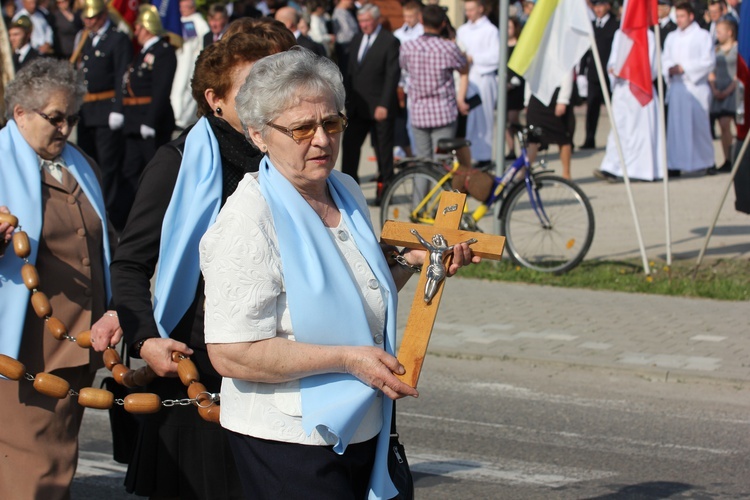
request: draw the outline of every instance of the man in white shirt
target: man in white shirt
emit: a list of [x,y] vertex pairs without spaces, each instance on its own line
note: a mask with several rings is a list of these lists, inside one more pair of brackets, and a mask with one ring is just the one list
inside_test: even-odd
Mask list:
[[30,46],[43,55],[52,54],[53,50],[53,31],[43,13],[37,9],[38,0],[22,0],[23,8],[16,12],[12,19],[15,21],[20,17],[25,15],[31,20],[33,27],[31,34]]
[[181,19],[183,44],[176,52],[177,66],[171,91],[170,98],[175,117],[175,125],[180,129],[186,128],[197,121],[197,104],[193,98],[191,84],[196,60],[203,47],[203,38],[210,30],[208,24],[197,10],[194,0],[180,0],[179,5]]
[[666,99],[668,106],[667,150],[668,166],[670,176],[678,176],[681,171],[693,171],[707,169],[714,165],[714,152],[709,123],[709,109],[711,101],[711,90],[707,79],[715,64],[715,54],[710,33],[702,29],[694,21],[694,11],[690,2],[681,2],[676,7],[676,22],[678,29],[667,36],[664,49],[662,69],[669,84]]
[[494,114],[497,96],[497,77],[500,48],[498,29],[486,18],[484,0],[466,0],[465,5],[466,23],[457,29],[457,43],[465,52],[470,66],[469,73],[469,88],[467,94],[467,101],[471,101],[474,96],[479,95],[481,103],[470,111],[467,120],[466,138],[471,141],[472,158],[478,162],[491,162],[494,125]]

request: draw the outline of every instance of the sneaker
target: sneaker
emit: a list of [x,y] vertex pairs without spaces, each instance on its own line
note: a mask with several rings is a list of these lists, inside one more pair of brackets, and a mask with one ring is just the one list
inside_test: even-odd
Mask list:
[[395,146],[393,152],[394,159],[397,160],[407,157],[407,155],[404,149],[400,146]]
[[594,178],[605,181],[609,183],[618,183],[618,177],[608,172],[597,169],[593,171]]

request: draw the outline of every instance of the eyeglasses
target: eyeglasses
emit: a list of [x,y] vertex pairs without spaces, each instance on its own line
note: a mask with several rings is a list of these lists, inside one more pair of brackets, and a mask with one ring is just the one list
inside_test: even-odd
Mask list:
[[321,122],[306,123],[292,128],[283,127],[270,122],[266,124],[281,132],[298,142],[310,139],[314,136],[318,127],[322,127],[327,134],[332,135],[341,133],[348,127],[348,121],[344,115],[340,113],[337,117],[327,119]]
[[68,127],[72,128],[78,123],[80,119],[80,115],[71,115],[67,116],[63,115],[58,115],[51,117],[44,113],[38,110],[34,110],[36,113],[48,122],[54,127],[58,129],[62,127],[63,123],[67,122]]

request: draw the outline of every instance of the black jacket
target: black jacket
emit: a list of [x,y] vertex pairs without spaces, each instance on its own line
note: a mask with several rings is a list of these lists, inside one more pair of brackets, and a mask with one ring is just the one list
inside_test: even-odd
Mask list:
[[348,103],[346,107],[350,117],[358,116],[370,119],[374,117],[374,111],[377,106],[387,107],[390,116],[395,116],[397,109],[397,88],[400,77],[399,54],[400,44],[396,36],[382,28],[377,37],[368,50],[361,62],[357,61],[359,49],[364,36],[361,32],[351,40],[348,66],[348,77],[346,81]]
[[[602,67],[605,68],[610,56],[615,33],[619,27],[619,22],[611,12],[610,17],[602,27],[596,28],[596,21],[592,22],[597,49],[599,53]],[[581,73],[585,73],[590,84],[598,84],[599,80],[595,64],[593,58],[593,54],[590,49],[583,57],[581,69]]]
[[152,45],[145,51],[140,52],[136,55],[127,71],[127,75],[123,81],[123,92],[124,98],[133,97],[151,97],[151,102],[144,104],[124,106],[125,121],[124,134],[140,135],[140,125],[146,125],[159,132],[171,132],[175,125],[174,113],[170,103],[170,96],[172,84],[176,68],[176,57],[175,50],[166,39],[161,39]]
[[97,127],[108,126],[108,117],[111,112],[123,113],[122,99],[123,95],[123,79],[133,55],[133,48],[128,36],[111,24],[99,40],[95,48],[92,44],[92,37],[87,40],[81,52],[78,68],[83,75],[84,81],[88,93],[99,93],[115,90],[115,97],[110,99],[86,102],[81,106],[81,126],[88,127]]

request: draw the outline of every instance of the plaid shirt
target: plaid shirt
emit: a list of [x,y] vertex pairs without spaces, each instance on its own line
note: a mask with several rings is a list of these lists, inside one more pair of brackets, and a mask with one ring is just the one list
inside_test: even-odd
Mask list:
[[400,67],[409,74],[408,99],[409,114],[412,125],[418,128],[431,128],[449,125],[457,119],[458,113],[453,72],[464,67],[468,62],[455,43],[430,34],[426,34],[401,46],[400,53]]

